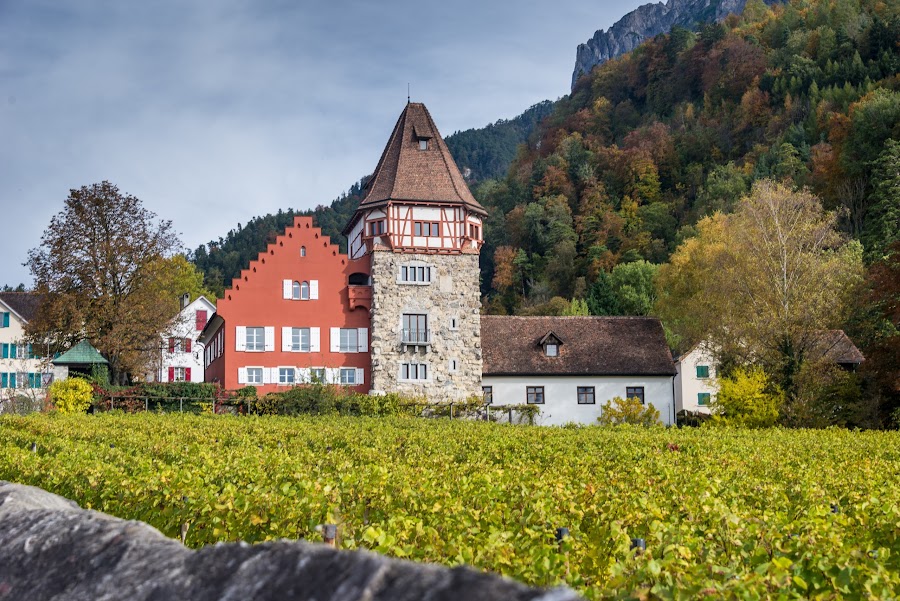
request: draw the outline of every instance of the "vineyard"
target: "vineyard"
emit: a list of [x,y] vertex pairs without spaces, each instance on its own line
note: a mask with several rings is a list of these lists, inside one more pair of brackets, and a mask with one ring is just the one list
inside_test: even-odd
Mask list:
[[[568,584],[590,598],[628,597],[659,598],[896,598],[900,591],[900,434],[893,432],[602,428],[547,428],[445,419],[323,417],[242,417],[111,413],[97,416],[38,415],[0,417],[0,478],[35,485],[119,517],[142,520],[195,548],[218,541],[290,539],[321,540],[320,524],[336,523],[340,548],[365,548],[397,557],[448,564],[464,563],[538,585]],[[557,540],[557,528],[568,528],[568,535]]]

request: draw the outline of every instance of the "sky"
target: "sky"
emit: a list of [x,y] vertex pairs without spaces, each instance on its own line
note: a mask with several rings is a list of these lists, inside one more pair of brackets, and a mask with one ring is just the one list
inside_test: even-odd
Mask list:
[[187,250],[214,239],[256,216],[287,208],[302,209],[326,205],[374,169],[410,90],[413,101],[426,103],[442,135],[514,117],[535,103],[568,94],[577,45],[642,3],[638,0],[611,2],[574,0],[501,2],[478,0],[435,1],[187,0],[130,1],[116,0],[0,0],[0,285],[33,284],[25,263],[29,249],[39,247],[42,233],[62,207],[71,189],[106,180],[138,198],[161,219],[171,219]]

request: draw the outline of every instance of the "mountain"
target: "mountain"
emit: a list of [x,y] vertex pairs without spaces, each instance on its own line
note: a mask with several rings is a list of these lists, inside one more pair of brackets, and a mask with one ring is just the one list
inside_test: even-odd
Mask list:
[[[606,31],[598,30],[590,40],[578,46],[576,54],[576,62],[572,77],[572,89],[580,77],[591,72],[594,67],[633,50],[647,39],[662,33],[668,33],[674,25],[692,29],[701,23],[720,21],[730,14],[741,14],[748,0],[668,0],[667,3],[646,4],[627,14]],[[766,0],[768,4],[778,0]]]

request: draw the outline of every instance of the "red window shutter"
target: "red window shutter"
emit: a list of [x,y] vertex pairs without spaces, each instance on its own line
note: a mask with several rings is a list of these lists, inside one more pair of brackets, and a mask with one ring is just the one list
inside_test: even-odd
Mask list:
[[195,329],[199,331],[203,329],[207,322],[207,312],[204,310],[197,310],[195,316]]
[[191,342],[192,342],[190,338],[186,338],[184,342],[184,344],[185,352],[190,353],[191,351]]
[[191,379],[191,369],[192,368],[189,367],[185,368],[185,381],[190,383]]
[[169,382],[173,382],[175,378],[175,368],[173,367],[169,367],[168,370],[168,380]]
[[170,337],[169,340],[169,351],[170,353],[174,353],[175,347],[175,341],[174,337]]

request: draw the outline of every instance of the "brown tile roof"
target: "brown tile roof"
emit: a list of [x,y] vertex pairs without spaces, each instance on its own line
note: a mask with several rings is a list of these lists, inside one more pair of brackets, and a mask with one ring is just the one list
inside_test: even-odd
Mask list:
[[816,334],[816,337],[813,342],[811,354],[815,358],[825,357],[835,363],[842,364],[861,364],[864,360],[864,356],[850,339],[843,330],[826,330]]
[[31,292],[0,292],[0,300],[20,316],[27,321],[31,321],[34,317],[40,304],[41,298],[37,293]]
[[[408,103],[399,118],[373,175],[366,186],[367,193],[360,204],[361,208],[393,200],[408,200],[444,203],[462,203],[478,213],[486,214],[485,210],[473,197],[426,107],[420,103]],[[419,150],[419,139],[428,139],[428,150]]]
[[[547,317],[481,316],[481,329],[484,375],[675,375],[675,368],[660,320],[647,317]],[[539,342],[551,331],[562,341],[558,357],[546,357]]]

